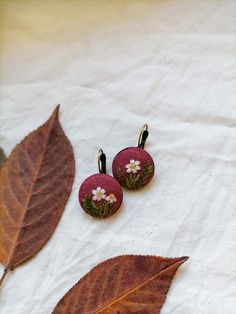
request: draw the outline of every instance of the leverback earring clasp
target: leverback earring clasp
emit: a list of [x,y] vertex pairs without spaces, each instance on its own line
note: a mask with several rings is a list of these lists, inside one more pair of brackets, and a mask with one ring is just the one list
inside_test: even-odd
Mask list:
[[149,134],[148,129],[148,124],[144,124],[143,128],[142,128],[139,136],[138,145],[139,148],[144,148],[146,140]]
[[101,148],[98,153],[98,168],[100,173],[105,173],[106,175],[106,156]]

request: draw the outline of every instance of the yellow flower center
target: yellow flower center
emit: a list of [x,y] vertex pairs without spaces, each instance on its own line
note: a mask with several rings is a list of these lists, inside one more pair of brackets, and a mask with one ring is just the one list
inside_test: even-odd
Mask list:
[[136,164],[135,163],[131,163],[130,165],[131,169],[135,169],[136,168]]
[[96,196],[99,198],[103,196],[103,193],[101,191],[97,191],[99,192],[96,192]]

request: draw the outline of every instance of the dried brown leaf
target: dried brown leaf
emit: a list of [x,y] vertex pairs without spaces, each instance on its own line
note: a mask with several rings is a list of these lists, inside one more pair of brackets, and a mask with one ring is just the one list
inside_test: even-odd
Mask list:
[[3,149],[0,147],[0,169],[3,165],[3,164],[5,161],[7,159]]
[[154,314],[159,313],[164,303],[173,278],[180,265],[186,261],[189,257],[171,258],[167,258],[155,256],[142,256],[126,255],[110,259],[100,264],[94,268],[78,282],[75,286],[71,288],[59,302],[53,312],[53,314],[127,314],[131,313],[142,314]]
[[0,282],[2,282],[7,272],[26,261],[37,253],[45,244],[52,234],[59,221],[66,203],[70,194],[74,177],[75,167],[73,152],[72,147],[68,139],[65,135],[58,119],[59,105],[54,111],[48,121],[23,139],[14,149],[6,161],[1,169],[0,176],[0,261],[5,267],[5,272]]

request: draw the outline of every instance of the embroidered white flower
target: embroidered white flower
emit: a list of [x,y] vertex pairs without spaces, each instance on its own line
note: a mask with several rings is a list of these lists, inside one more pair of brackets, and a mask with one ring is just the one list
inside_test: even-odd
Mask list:
[[105,191],[105,190],[100,187],[97,187],[96,190],[92,190],[92,194],[94,195],[92,199],[95,201],[101,201],[101,200],[106,198]]
[[110,193],[109,196],[106,197],[106,199],[109,203],[113,203],[117,201],[116,196],[112,193]]
[[137,171],[141,169],[140,165],[140,161],[136,161],[132,159],[131,161],[130,159],[130,163],[126,165],[126,169],[127,173],[131,173],[132,172],[133,174],[137,173]]

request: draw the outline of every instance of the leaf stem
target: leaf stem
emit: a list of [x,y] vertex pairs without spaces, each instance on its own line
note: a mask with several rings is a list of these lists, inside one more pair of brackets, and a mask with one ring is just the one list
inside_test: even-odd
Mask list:
[[3,270],[5,271],[4,272],[0,280],[0,286],[1,286],[7,274],[10,270],[11,269],[7,268]]

